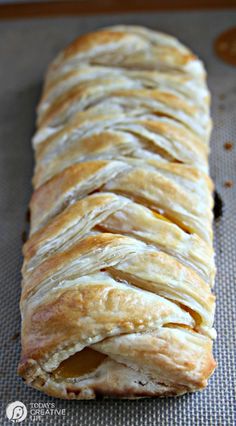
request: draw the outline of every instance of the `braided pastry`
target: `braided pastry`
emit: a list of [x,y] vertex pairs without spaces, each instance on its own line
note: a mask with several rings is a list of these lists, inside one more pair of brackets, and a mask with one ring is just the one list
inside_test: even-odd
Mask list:
[[98,395],[128,397],[175,395],[204,388],[215,367],[212,351],[214,304],[214,296],[211,291],[215,274],[212,241],[212,182],[208,173],[209,138],[211,130],[209,111],[209,93],[205,83],[205,72],[201,61],[173,37],[136,26],[115,26],[80,37],[60,54],[50,66],[37,112],[37,130],[33,140],[36,162],[34,178],[34,192],[30,203],[31,219],[30,237],[24,246],[23,282],[21,302],[22,322],[22,354],[18,373],[32,386],[54,396],[71,399],[91,399]]

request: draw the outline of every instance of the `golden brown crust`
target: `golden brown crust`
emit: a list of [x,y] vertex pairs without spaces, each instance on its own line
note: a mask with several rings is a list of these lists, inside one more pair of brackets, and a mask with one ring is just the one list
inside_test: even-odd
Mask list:
[[120,162],[95,161],[91,162],[79,163],[69,167],[48,181],[34,192],[30,203],[31,217],[31,230],[33,232],[47,222],[52,217],[76,199],[81,198],[97,190],[109,179],[115,176],[120,172],[128,168],[127,164]]
[[[36,362],[22,360],[19,369],[20,374],[28,378],[28,383],[52,396],[70,399],[92,399],[100,396],[125,398],[159,396],[169,396],[199,389],[203,389],[206,385],[206,380],[212,373],[216,365],[212,355],[212,344],[211,340],[183,328],[177,328],[173,329],[168,327],[148,334],[142,333],[126,335],[124,339],[120,337],[112,337],[92,346],[94,348],[108,354],[112,353],[116,360],[109,357],[91,374],[75,381],[68,379],[63,381],[42,369]],[[130,357],[130,342],[135,347],[130,363],[139,363],[139,371],[125,365]],[[172,349],[173,359],[170,355],[170,344]],[[165,378],[165,385],[163,381],[163,371]]]
[[[169,119],[165,121],[157,118],[153,121],[140,118],[133,119],[125,117],[117,117],[113,114],[91,118],[90,123],[90,128],[93,119],[93,130],[90,129],[90,135],[86,137],[86,121],[84,128],[78,113],[76,120],[66,128],[58,132],[41,144],[37,150],[37,163],[33,182],[36,188],[41,185],[52,176],[78,161],[88,161],[91,159],[116,159],[129,156],[132,158],[141,158],[148,155],[148,151],[153,153],[153,158],[157,158],[160,162],[162,156],[164,161],[170,160],[188,164],[197,165],[202,169],[207,171],[207,146],[196,136],[188,130],[179,124],[175,125],[173,121]],[[104,120],[105,129],[97,133],[95,125],[96,123],[100,124],[101,120]],[[81,136],[73,140],[72,136],[74,132],[80,132]],[[117,126],[118,130],[109,130],[109,126]],[[66,141],[66,146],[64,143],[64,138]]]
[[[210,97],[205,81],[205,72],[201,61],[173,37],[136,26],[116,26],[82,36],[60,53],[48,70],[41,100],[37,112],[37,130],[33,140],[36,162],[33,181],[34,191],[30,204],[31,218],[30,236],[23,249],[24,256],[21,304],[22,324],[22,354],[18,371],[28,384],[52,396],[69,399],[92,399],[100,396],[126,398],[176,395],[203,389],[215,368],[212,347],[215,298],[211,291],[215,274],[214,256],[212,244],[212,182],[208,173],[209,138],[211,129],[209,106]],[[71,365],[82,361],[88,355],[83,351],[99,354],[99,361],[90,369],[74,370]]]
[[117,234],[121,233],[135,237],[155,246],[176,257],[186,264],[196,268],[200,272],[212,283],[215,271],[214,264],[212,260],[212,248],[197,236],[193,234],[188,234],[172,222],[144,206],[136,203],[127,198],[111,193],[98,192],[83,199],[79,200],[64,210],[54,218],[45,226],[34,233],[24,246],[23,252],[25,257],[24,266],[24,271],[31,269],[47,258],[49,251],[51,255],[65,250],[79,242],[87,233],[96,229]]
[[[156,295],[150,295],[145,292],[118,283],[110,277],[100,275],[97,277],[89,276],[85,279],[82,277],[74,280],[75,284],[73,288],[54,289],[50,297],[43,295],[41,303],[38,302],[39,294],[35,295],[24,307],[24,321],[25,325],[23,329],[24,339],[23,349],[26,356],[40,361],[41,365],[46,362],[54,367],[58,367],[59,361],[63,360],[63,350],[61,359],[56,352],[58,347],[67,343],[68,347],[75,341],[79,350],[86,346],[113,335],[144,331],[174,322],[186,324],[192,326],[194,322],[190,315],[174,304]],[[54,351],[57,356],[57,360],[52,359]],[[48,354],[52,355],[49,362]]]

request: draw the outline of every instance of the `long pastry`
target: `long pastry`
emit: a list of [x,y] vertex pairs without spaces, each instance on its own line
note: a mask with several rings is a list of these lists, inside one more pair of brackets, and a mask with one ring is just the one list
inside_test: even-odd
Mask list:
[[211,291],[215,274],[212,241],[212,182],[208,173],[209,140],[211,129],[209,110],[210,97],[205,81],[205,72],[201,61],[173,37],[136,26],[115,26],[82,36],[59,54],[48,70],[41,100],[38,107],[37,130],[33,140],[36,163],[33,181],[34,191],[30,204],[31,220],[30,236],[24,247],[23,281],[21,302],[22,324],[22,355],[18,371],[28,384],[53,396],[71,399],[92,399],[99,395],[127,398],[173,395],[203,389],[215,367],[212,351],[214,306],[215,298]]

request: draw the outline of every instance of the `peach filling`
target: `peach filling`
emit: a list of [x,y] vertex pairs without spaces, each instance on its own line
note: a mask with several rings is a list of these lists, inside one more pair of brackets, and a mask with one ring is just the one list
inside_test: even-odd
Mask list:
[[153,215],[159,219],[164,221],[172,223],[169,219],[162,215],[152,210]]
[[61,363],[58,367],[53,373],[57,378],[70,378],[79,377],[90,373],[96,369],[104,360],[107,356],[90,348],[86,348],[81,351],[74,354],[65,360],[61,362]]
[[152,212],[156,217],[160,219],[176,225],[180,227],[183,231],[189,234],[190,234],[195,231],[192,230],[177,219],[175,218],[173,221],[171,217],[169,219],[165,213],[165,216],[161,215],[162,214],[156,213],[153,209]]

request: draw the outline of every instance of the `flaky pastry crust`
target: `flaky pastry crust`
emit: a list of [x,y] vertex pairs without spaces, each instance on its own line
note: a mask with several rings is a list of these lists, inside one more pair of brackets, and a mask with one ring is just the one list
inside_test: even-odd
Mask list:
[[37,113],[37,128],[33,141],[36,163],[33,180],[34,190],[30,203],[31,222],[29,238],[23,249],[24,256],[21,305],[22,323],[22,353],[18,371],[28,384],[52,396],[68,399],[92,399],[98,396],[128,398],[177,395],[203,389],[215,368],[212,347],[215,331],[213,327],[215,300],[212,290],[215,274],[214,254],[212,244],[212,182],[209,176],[208,161],[211,121],[209,111],[210,97],[205,81],[205,70],[200,60],[173,37],[141,27],[129,26],[115,26],[82,36],[61,52],[49,67]]

